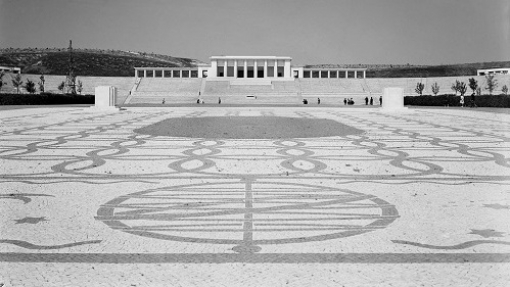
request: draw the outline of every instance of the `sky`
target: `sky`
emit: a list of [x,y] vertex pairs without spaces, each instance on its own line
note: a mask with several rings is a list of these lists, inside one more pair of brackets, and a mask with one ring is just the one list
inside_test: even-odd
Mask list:
[[291,56],[294,65],[317,64],[444,64],[510,60],[510,0],[0,0],[0,48],[57,47],[66,48],[72,39],[75,48],[93,48],[151,52],[195,59],[208,63],[210,56],[226,55],[233,56]]

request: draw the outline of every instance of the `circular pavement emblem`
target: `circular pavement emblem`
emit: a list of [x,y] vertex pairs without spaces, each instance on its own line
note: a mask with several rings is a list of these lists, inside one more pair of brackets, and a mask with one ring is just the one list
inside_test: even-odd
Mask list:
[[303,184],[249,181],[236,183],[212,183],[164,187],[130,194],[113,199],[100,207],[96,218],[111,227],[132,234],[165,240],[202,243],[227,244],[237,245],[232,250],[242,253],[252,253],[262,250],[258,245],[292,243],[319,241],[352,236],[384,228],[398,218],[398,212],[393,205],[377,197],[345,189]]

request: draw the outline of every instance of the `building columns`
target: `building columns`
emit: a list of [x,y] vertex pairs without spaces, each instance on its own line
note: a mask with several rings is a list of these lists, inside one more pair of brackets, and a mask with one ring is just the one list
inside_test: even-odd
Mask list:
[[247,78],[248,76],[248,70],[249,66],[248,64],[248,60],[244,60],[244,78]]

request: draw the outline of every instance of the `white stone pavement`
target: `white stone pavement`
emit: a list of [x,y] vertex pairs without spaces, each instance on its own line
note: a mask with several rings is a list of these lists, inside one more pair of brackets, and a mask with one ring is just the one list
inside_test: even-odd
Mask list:
[[[510,115],[470,109],[414,109],[408,113],[383,113],[376,109],[346,108],[235,108],[213,107],[165,108],[128,108],[119,112],[94,112],[87,108],[66,108],[0,110],[0,286],[168,286],[510,286]],[[316,120],[324,119],[356,129],[330,136],[236,139],[230,132],[235,119],[247,117],[253,120],[282,117]],[[219,137],[171,136],[179,127],[172,120],[178,119],[194,131],[193,120],[205,117],[225,119]],[[143,129],[168,120],[165,132],[170,135],[148,133]]]

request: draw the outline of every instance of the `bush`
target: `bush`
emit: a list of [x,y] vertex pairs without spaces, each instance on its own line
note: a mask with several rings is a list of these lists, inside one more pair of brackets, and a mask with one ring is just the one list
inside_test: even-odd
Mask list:
[[[450,95],[441,95],[437,96],[426,95],[422,96],[408,96],[404,97],[404,105],[421,106],[460,106],[460,96]],[[510,96],[506,95],[485,95],[483,96],[476,96],[475,99],[476,105],[479,107],[503,107],[510,108]],[[466,106],[469,106],[470,100],[470,95],[466,95],[465,100]]]
[[43,93],[39,94],[0,94],[0,105],[53,105],[76,104],[94,104],[95,100],[94,95],[80,95],[62,94]]

